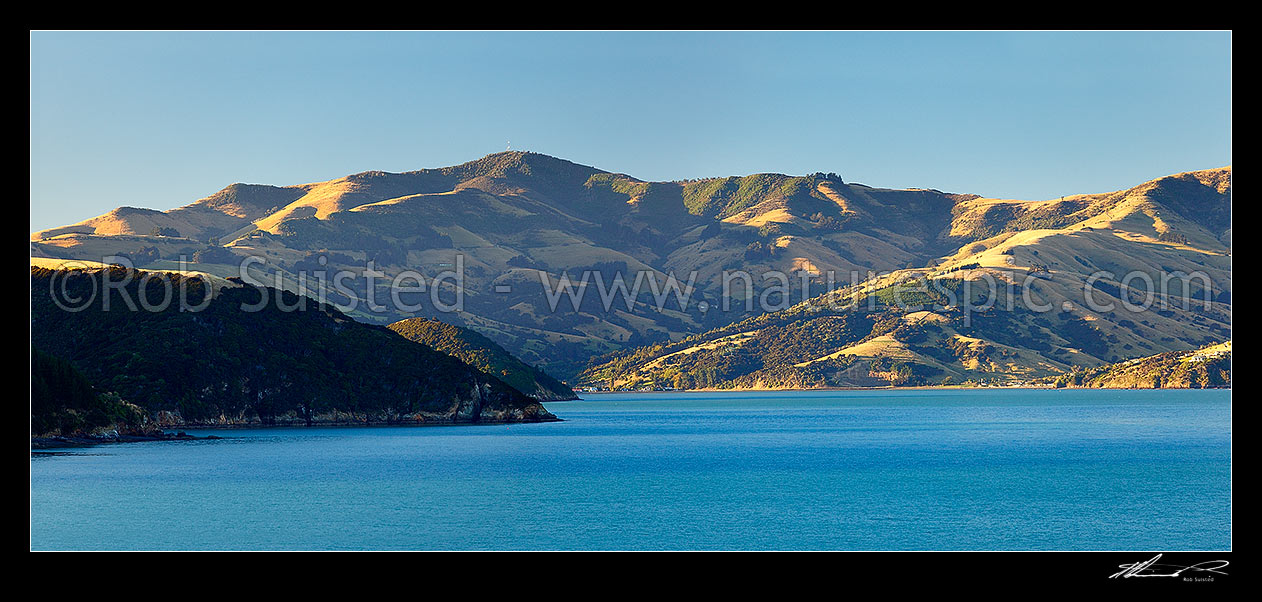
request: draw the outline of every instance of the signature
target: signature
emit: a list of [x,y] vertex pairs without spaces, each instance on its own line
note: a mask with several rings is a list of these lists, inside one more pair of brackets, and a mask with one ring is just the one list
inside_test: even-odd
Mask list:
[[1168,564],[1158,564],[1163,554],[1159,554],[1149,560],[1130,564],[1124,564],[1118,565],[1122,570],[1110,576],[1110,578],[1153,577],[1179,577],[1185,572],[1202,572],[1226,575],[1222,570],[1230,563],[1225,560],[1217,560],[1207,561],[1187,566],[1183,566]]

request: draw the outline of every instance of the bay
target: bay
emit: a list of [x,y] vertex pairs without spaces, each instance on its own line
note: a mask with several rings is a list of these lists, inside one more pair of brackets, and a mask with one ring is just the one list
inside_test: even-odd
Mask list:
[[1231,548],[1231,395],[1227,390],[958,390],[921,390],[598,394],[581,401],[546,404],[564,422],[502,426],[225,429],[189,432],[222,436],[220,440],[118,444],[31,454],[31,549],[396,549],[451,550],[487,549],[1062,550],[1225,550]]

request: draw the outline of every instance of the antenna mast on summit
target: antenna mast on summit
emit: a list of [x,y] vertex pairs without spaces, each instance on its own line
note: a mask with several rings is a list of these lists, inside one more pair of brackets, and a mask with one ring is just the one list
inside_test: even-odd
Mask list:
[[508,141],[506,145],[506,152],[510,150],[511,150],[511,141]]

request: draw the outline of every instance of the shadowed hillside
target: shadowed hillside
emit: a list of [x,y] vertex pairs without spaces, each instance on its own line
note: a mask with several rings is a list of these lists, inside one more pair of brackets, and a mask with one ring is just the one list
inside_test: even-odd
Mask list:
[[408,339],[428,346],[453,356],[470,365],[499,378],[516,389],[542,401],[571,400],[578,398],[569,387],[543,372],[518,360],[500,346],[484,336],[472,330],[423,318],[414,318],[390,324],[389,328]]
[[[202,280],[173,274],[130,272],[121,268],[68,271],[31,267],[32,343],[36,349],[68,361],[97,389],[109,391],[153,414],[159,424],[248,424],[513,422],[555,419],[537,401],[449,355],[408,340],[383,327],[355,322],[334,309],[285,291],[241,285],[209,286]],[[93,299],[72,312],[67,304],[76,299]],[[110,283],[123,283],[97,296]]]

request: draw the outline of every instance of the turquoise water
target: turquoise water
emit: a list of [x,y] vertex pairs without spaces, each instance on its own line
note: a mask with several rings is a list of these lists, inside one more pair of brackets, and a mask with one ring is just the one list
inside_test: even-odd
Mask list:
[[605,394],[581,401],[546,404],[566,422],[503,426],[323,428],[197,431],[225,436],[224,440],[122,444],[36,455],[31,458],[31,547],[35,549],[785,549],[916,550],[990,549],[1223,550],[1231,548],[1231,408],[1229,391],[919,391]]

